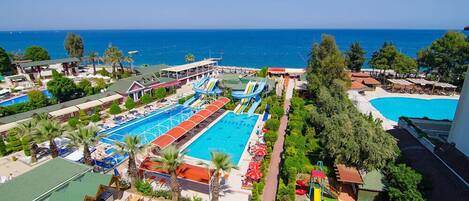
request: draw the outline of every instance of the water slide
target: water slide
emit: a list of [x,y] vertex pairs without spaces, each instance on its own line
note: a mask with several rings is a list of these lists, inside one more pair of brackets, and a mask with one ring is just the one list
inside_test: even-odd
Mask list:
[[248,87],[247,86],[245,90],[246,91],[236,91],[232,92],[232,96],[237,99],[241,99],[241,103],[243,103],[243,100],[247,101],[244,108],[242,106],[238,105],[240,107],[236,107],[234,111],[237,113],[243,112],[245,108],[249,105],[249,101],[253,98],[254,98],[254,102],[251,106],[248,111],[248,115],[252,115],[260,104],[261,102],[260,93],[264,90],[266,83],[266,81],[262,81],[258,82],[255,83],[257,83],[257,87],[251,92],[246,93],[248,89]]
[[[193,84],[193,88],[198,88],[202,87],[204,83],[210,79],[209,77],[202,77],[199,81]],[[198,100],[198,99],[200,95],[199,93],[195,93],[195,95],[189,99],[185,101],[184,106],[187,107],[195,101]]]
[[266,83],[263,80],[261,83],[260,81],[255,92],[253,92],[253,94],[257,94],[254,98],[255,101],[251,106],[248,111],[248,115],[250,116],[253,115],[253,114],[258,106],[259,106],[261,102],[261,98],[259,94],[261,93],[264,88]]
[[209,95],[221,93],[221,88],[220,90],[217,86],[218,79],[206,77],[202,77],[198,82],[194,83],[193,88],[194,92],[195,90],[195,95],[184,103],[185,108],[186,107],[190,105],[200,105],[201,101],[204,97],[204,95]]
[[[238,114],[243,112],[249,103],[252,97],[253,96],[247,96],[243,98],[241,98],[240,104],[238,104],[236,108],[234,110],[235,113],[239,113]],[[257,82],[255,82],[249,81],[246,86],[245,91],[244,89],[244,94],[247,95],[252,93],[254,89],[257,84]]]

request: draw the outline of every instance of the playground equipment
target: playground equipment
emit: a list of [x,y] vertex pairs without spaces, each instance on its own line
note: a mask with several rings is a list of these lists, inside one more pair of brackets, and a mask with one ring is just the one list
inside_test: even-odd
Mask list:
[[234,91],[232,92],[232,96],[237,99],[241,99],[240,103],[234,110],[235,113],[243,113],[244,111],[250,103],[253,98],[255,100],[254,101],[248,111],[248,115],[251,116],[259,105],[260,105],[261,101],[260,93],[264,90],[266,83],[265,81],[256,82],[254,81],[249,81],[246,86],[246,88],[243,93],[243,91]]
[[[309,196],[310,200],[315,201],[321,201],[324,199],[323,195],[325,184],[325,179],[326,177],[324,172],[323,171],[323,162],[318,160],[317,165],[319,168],[319,170],[312,170],[310,180]],[[312,193],[314,193],[314,195],[312,198]]]
[[193,90],[195,91],[195,95],[186,101],[183,105],[187,108],[190,104],[192,107],[196,107],[200,106],[203,102],[202,103],[203,98],[207,95],[212,95],[219,94],[223,91],[218,87],[218,79],[206,77],[203,77],[197,82],[193,84]]

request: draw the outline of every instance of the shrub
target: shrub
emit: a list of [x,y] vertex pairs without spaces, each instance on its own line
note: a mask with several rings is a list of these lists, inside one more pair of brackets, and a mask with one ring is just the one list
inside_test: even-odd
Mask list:
[[90,118],[85,111],[81,110],[79,112],[79,119],[81,124],[85,126],[89,124],[90,120]]
[[18,137],[17,134],[17,130],[15,129],[13,129],[8,132],[7,142],[8,142],[7,146],[7,150],[10,152],[16,152],[22,150],[22,147],[21,142]]
[[277,131],[279,127],[280,123],[280,121],[278,119],[272,118],[268,120],[267,120],[265,124],[266,124],[266,128],[273,131]]
[[48,102],[46,97],[41,91],[37,90],[33,90],[33,91],[28,92],[28,97],[29,101],[28,101],[32,108],[37,108],[44,107],[47,105],[47,101]]
[[135,182],[135,186],[138,192],[140,192],[145,195],[152,195],[153,192],[151,184],[146,181],[142,180],[138,180]]
[[166,97],[166,89],[162,87],[157,89],[156,90],[154,95],[157,100],[164,99],[162,98]]
[[7,148],[4,141],[2,137],[0,137],[0,156],[4,156],[8,154]]
[[155,191],[151,194],[154,194],[151,196],[159,198],[162,197],[166,199],[171,199],[172,195],[171,196],[171,192],[167,191],[159,190]]
[[76,117],[71,117],[68,121],[68,125],[73,128],[76,128],[79,123],[79,119]]
[[140,100],[144,105],[145,103],[145,105],[150,103],[152,102],[152,98],[149,94],[145,93],[141,98]]
[[22,143],[22,147],[23,151],[26,156],[30,156],[31,154],[30,146],[29,146],[32,140],[29,136],[27,136],[23,138],[21,142]]
[[136,104],[134,100],[130,97],[128,97],[125,102],[124,105],[125,106],[127,110],[131,110],[131,109],[135,108]]
[[269,132],[265,133],[264,138],[267,143],[271,143],[272,146],[276,141],[278,136],[278,135],[276,131],[270,130],[272,131],[267,131]]
[[114,101],[111,106],[109,112],[111,115],[115,115],[121,113],[121,109],[117,103],[117,102]]
[[90,119],[92,122],[97,122],[101,120],[101,118],[98,112],[97,112],[93,114]]

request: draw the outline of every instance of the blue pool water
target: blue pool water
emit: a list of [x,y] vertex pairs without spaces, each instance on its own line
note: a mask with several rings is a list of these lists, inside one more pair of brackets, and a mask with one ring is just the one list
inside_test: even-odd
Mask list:
[[[20,103],[27,102],[29,99],[27,95],[22,95],[24,96],[20,96],[1,102],[0,101],[0,106],[4,107]],[[51,98],[52,96],[52,94],[47,90],[43,90],[42,92],[47,98]]]
[[211,160],[210,153],[212,151],[219,151],[231,155],[233,163],[237,164],[240,159],[250,135],[255,125],[259,115],[248,116],[247,114],[237,115],[232,112],[230,112],[206,131],[202,135],[186,148],[187,151],[187,155],[193,157],[205,160]]
[[413,117],[420,118],[427,117],[431,119],[442,120],[444,119],[453,120],[456,111],[457,105],[458,100],[452,99],[429,99],[431,100],[414,98],[392,97],[386,97],[384,98],[380,98],[374,99],[370,101],[373,106],[380,111],[381,114],[388,119],[392,120],[397,122],[400,116]]
[[142,117],[123,124],[114,128],[102,132],[109,134],[106,138],[100,140],[105,143],[112,144],[114,140],[123,142],[125,135],[139,135],[143,144],[149,143],[158,137],[177,125],[183,121],[188,119],[193,113],[192,109],[185,107],[181,105],[175,105],[177,106],[161,111],[157,111],[145,117]]

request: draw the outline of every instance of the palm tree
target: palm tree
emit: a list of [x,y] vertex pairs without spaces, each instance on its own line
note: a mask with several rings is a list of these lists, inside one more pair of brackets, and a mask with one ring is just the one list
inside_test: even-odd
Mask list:
[[134,184],[138,177],[138,170],[135,162],[135,158],[136,154],[141,153],[145,148],[145,146],[141,144],[140,136],[126,135],[124,139],[124,142],[116,142],[116,144],[118,148],[118,152],[122,153],[123,154],[128,154],[129,159],[128,162],[128,169],[131,179],[132,184]]
[[100,58],[98,58],[99,56],[97,52],[91,52],[88,57],[89,62],[91,62],[93,66],[93,75],[96,75],[96,61]]
[[183,158],[185,154],[184,152],[179,152],[179,150],[174,146],[170,146],[160,151],[161,156],[160,158],[156,158],[153,160],[159,163],[159,164],[156,168],[165,170],[170,174],[171,178],[171,183],[172,199],[173,201],[177,201],[179,200],[181,189],[180,191],[180,186],[177,180],[177,169],[184,163]]
[[40,138],[44,139],[49,140],[49,144],[51,152],[52,157],[55,158],[58,156],[58,149],[54,139],[61,136],[66,132],[66,127],[62,125],[59,121],[53,119],[51,120],[43,120],[39,121],[38,125],[36,129],[37,129],[36,135]]
[[195,60],[195,56],[191,53],[189,53],[185,55],[185,61],[188,63],[194,62]]
[[126,56],[122,59],[129,64],[131,69],[131,72],[133,72],[133,68],[132,64],[134,61],[132,56],[130,55]]
[[122,52],[116,47],[115,46],[111,46],[105,51],[104,56],[104,60],[112,65],[112,73],[115,79],[116,78],[117,78],[116,70],[116,66],[121,64],[121,60],[123,56]]
[[104,138],[107,134],[98,134],[98,130],[97,128],[93,126],[88,126],[90,127],[80,127],[76,130],[68,134],[67,138],[71,139],[71,143],[68,145],[74,147],[79,147],[83,146],[83,151],[84,163],[87,165],[93,165],[93,161],[91,157],[91,153],[89,149],[90,147],[94,146],[98,143],[100,139]]
[[211,201],[218,201],[219,199],[220,185],[220,174],[221,176],[223,172],[228,173],[233,169],[239,169],[236,165],[231,162],[231,158],[232,157],[227,154],[219,152],[213,151],[211,153],[211,165],[206,164],[202,162],[198,164],[204,165],[208,168],[210,169],[214,169],[215,170],[211,182]]
[[18,131],[18,135],[19,135],[21,139],[19,140],[23,141],[26,140],[30,140],[29,145],[28,145],[30,150],[31,156],[31,163],[33,163],[37,162],[36,149],[35,151],[36,143],[34,139],[37,123],[38,122],[33,119],[33,120],[21,124],[17,127]]

